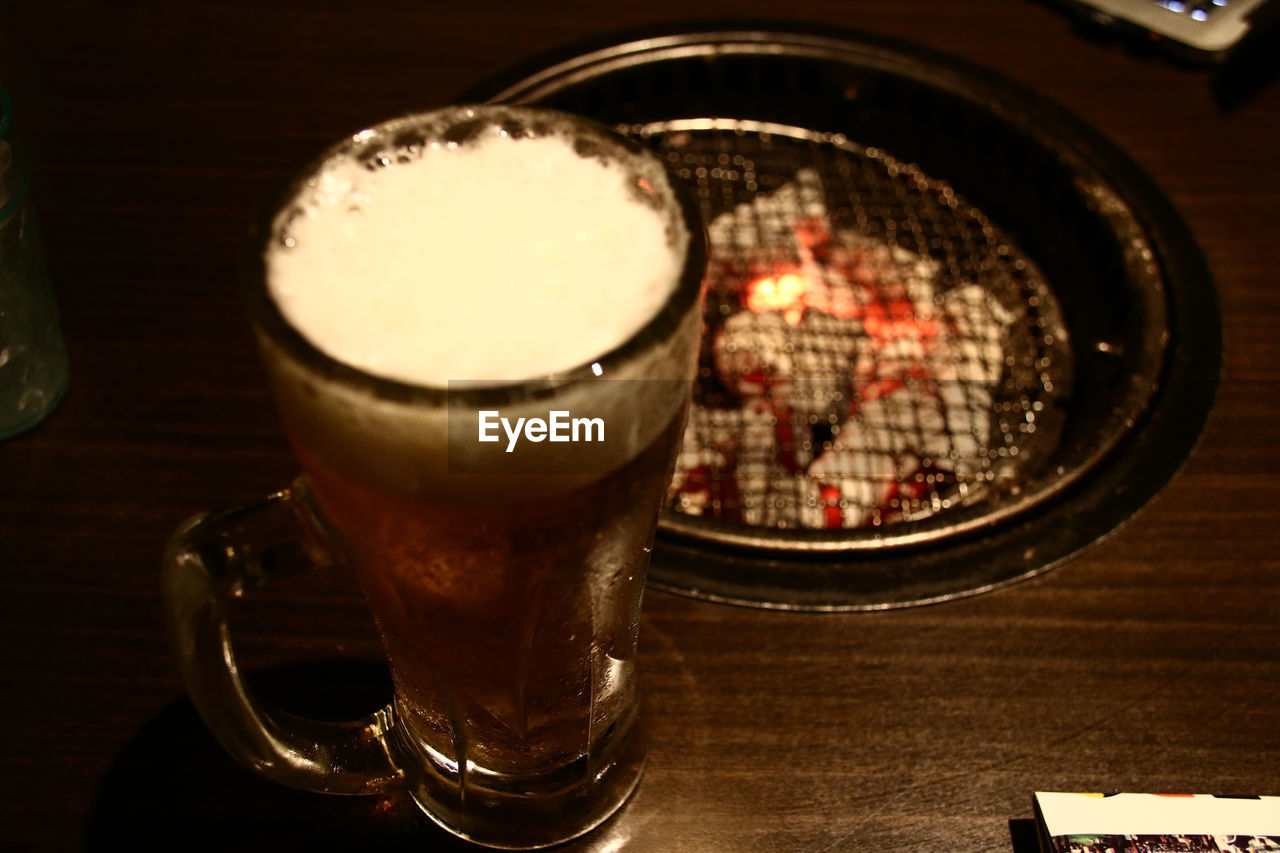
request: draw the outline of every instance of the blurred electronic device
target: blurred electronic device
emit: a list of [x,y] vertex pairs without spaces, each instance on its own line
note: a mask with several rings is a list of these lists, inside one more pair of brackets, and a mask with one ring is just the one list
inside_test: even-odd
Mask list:
[[1108,29],[1144,37],[1185,58],[1203,62],[1219,62],[1225,60],[1235,46],[1257,29],[1265,16],[1268,23],[1280,14],[1280,2],[1276,0],[1054,0],[1060,5],[1070,7],[1096,24]]

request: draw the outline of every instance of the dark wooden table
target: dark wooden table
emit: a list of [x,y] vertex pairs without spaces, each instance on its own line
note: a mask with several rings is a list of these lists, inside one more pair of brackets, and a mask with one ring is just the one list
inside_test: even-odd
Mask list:
[[[69,396],[47,424],[0,447],[0,845],[8,849],[288,849],[452,846],[399,800],[337,799],[288,791],[259,780],[221,754],[186,703],[162,631],[157,580],[159,553],[171,529],[191,513],[256,497],[289,480],[295,467],[277,426],[234,284],[246,227],[287,175],[331,140],[390,114],[438,105],[516,59],[609,29],[678,19],[782,14],[908,38],[997,70],[1073,110],[1128,151],[1167,193],[1199,239],[1221,292],[1226,364],[1215,412],[1198,451],[1161,497],[1113,539],[1041,578],[993,594],[928,608],[869,615],[793,615],[716,606],[653,591],[646,599],[640,658],[655,742],[641,791],[621,816],[573,850],[1024,851],[1034,790],[1123,790],[1280,793],[1280,287],[1280,84],[1226,107],[1210,74],[1080,38],[1058,13],[1031,3],[990,0],[885,2],[657,0],[625,7],[599,3],[291,3],[44,0],[0,11],[0,66],[36,158],[35,189],[74,371]],[[315,577],[245,605],[236,628],[243,664],[300,711],[351,693],[357,709],[382,689],[378,647],[358,592],[345,577]]]

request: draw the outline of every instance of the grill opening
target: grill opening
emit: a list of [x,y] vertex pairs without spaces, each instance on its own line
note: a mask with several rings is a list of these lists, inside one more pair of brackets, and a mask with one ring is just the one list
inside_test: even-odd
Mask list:
[[1216,297],[1194,240],[1162,194],[1119,150],[1074,117],[1002,78],[916,46],[862,34],[771,22],[660,29],[618,36],[539,57],[481,84],[462,98],[535,104],[594,118],[656,149],[701,206],[709,237],[708,303],[699,381],[650,576],[657,585],[710,599],[770,607],[823,610],[876,609],[939,601],[994,588],[1043,571],[1111,532],[1155,494],[1190,451],[1211,407],[1221,353]]
[[1037,476],[1059,440],[1071,391],[1072,358],[1057,302],[1035,265],[978,210],[946,184],[876,149],[866,149],[841,136],[752,122],[685,120],[623,128],[664,154],[673,172],[695,190],[709,234],[708,302],[699,380],[668,507],[676,513],[706,522],[783,530],[885,528],[1020,493],[1026,481]]

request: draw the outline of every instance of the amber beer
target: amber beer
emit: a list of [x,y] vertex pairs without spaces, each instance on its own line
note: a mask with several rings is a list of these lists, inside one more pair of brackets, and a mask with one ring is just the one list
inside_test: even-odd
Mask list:
[[669,478],[673,446],[683,424],[683,409],[676,409],[649,445],[615,471],[563,490],[541,487],[529,495],[511,491],[513,483],[454,495],[399,496],[344,476],[301,444],[296,446],[319,506],[346,543],[378,622],[398,686],[400,719],[441,764],[495,777],[526,777],[603,768],[615,741],[624,740],[635,723],[634,657],[644,576],[658,508]]
[[[496,846],[534,847],[569,839],[602,821],[636,785],[644,755],[635,681],[635,653],[648,553],[686,411],[700,328],[701,232],[657,160],[602,132],[519,110],[488,108],[476,119],[460,113],[394,122],[339,150],[297,185],[295,196],[273,223],[265,272],[268,286],[255,302],[257,330],[283,421],[321,512],[360,578],[382,637],[395,681],[393,748],[417,800],[433,818],[457,834]],[[617,190],[656,222],[673,261],[657,299],[637,309],[606,299],[610,311],[629,317],[633,328],[556,368],[537,361],[543,345],[512,342],[519,330],[492,311],[464,311],[414,335],[455,334],[458,348],[508,347],[514,372],[457,376],[447,361],[424,379],[410,374],[411,358],[383,374],[355,356],[336,355],[290,311],[272,277],[295,274],[272,261],[305,242],[308,193],[325,191],[328,166],[343,156],[394,178],[396,166],[441,138],[464,150],[500,127],[516,154],[527,139],[563,137],[573,154],[625,174]],[[511,472],[467,463],[474,448],[456,446],[469,433],[456,425],[483,410],[545,416],[548,410],[591,411],[606,423],[610,439],[583,463],[572,444],[556,447],[565,464]],[[564,338],[545,314],[566,300],[558,293],[547,298],[543,316],[526,317],[530,334]],[[612,289],[624,246],[597,268],[592,287]],[[415,274],[422,288],[447,288],[428,267]],[[444,378],[488,380],[462,390],[450,389]],[[557,264],[554,251],[542,263]]]

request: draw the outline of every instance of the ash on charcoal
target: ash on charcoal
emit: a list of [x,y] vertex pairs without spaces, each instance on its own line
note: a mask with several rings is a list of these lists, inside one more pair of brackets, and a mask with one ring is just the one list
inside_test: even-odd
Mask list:
[[[1007,277],[998,263],[961,265],[907,248],[893,235],[919,233],[893,224],[879,228],[831,214],[832,196],[819,171],[805,167],[772,192],[759,192],[709,218],[708,332],[698,389],[670,493],[670,508],[684,514],[771,528],[859,528],[921,518],[1016,486],[1020,464],[1053,437],[1035,433],[1050,420],[1045,406],[1055,389],[1046,369],[1055,361],[1066,362],[1066,342],[1047,291],[993,244],[990,253],[1009,268]],[[998,239],[984,219],[974,229],[994,244]],[[1053,365],[1059,374],[1057,394],[1067,389],[1065,366]],[[963,275],[967,268],[986,268],[980,282]],[[1056,345],[1051,353],[1035,349],[1040,337]],[[1048,321],[1060,339],[1041,334]]]

